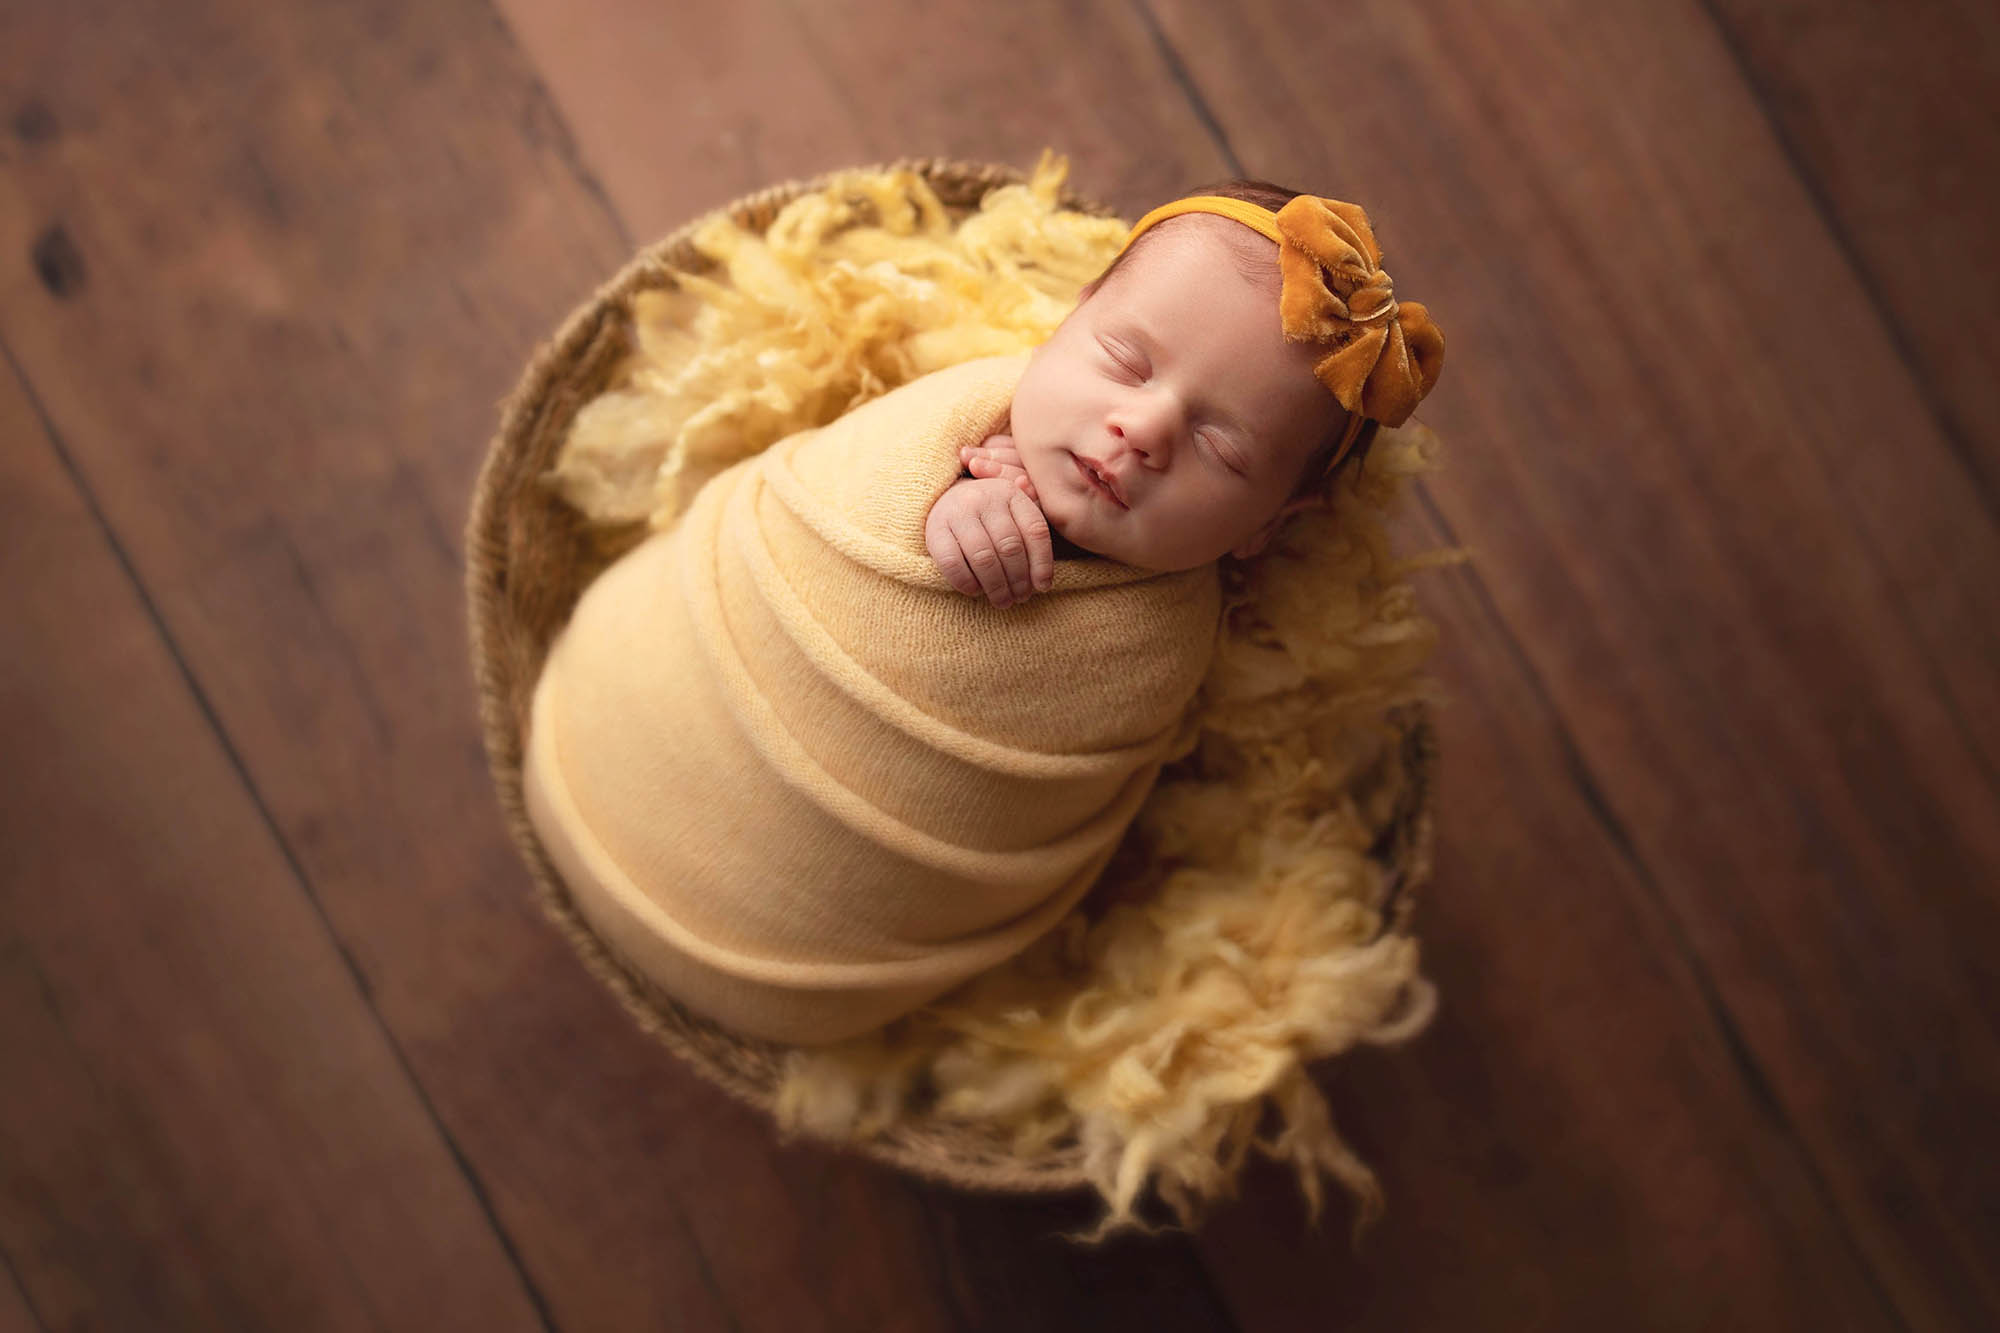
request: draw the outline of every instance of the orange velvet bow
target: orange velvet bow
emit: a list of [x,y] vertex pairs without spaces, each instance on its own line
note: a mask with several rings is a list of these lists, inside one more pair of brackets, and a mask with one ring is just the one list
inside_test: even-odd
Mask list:
[[1390,277],[1380,268],[1381,254],[1364,210],[1355,204],[1303,195],[1289,201],[1274,216],[1280,236],[1281,320],[1286,339],[1296,342],[1331,342],[1334,348],[1315,365],[1315,374],[1347,410],[1395,427],[1407,419],[1438,378],[1445,340],[1422,304],[1395,300]]

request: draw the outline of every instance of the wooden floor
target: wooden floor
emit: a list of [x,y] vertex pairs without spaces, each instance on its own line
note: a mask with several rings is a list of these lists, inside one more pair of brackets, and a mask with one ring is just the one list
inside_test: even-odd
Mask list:
[[[178,4],[0,1],[0,1065],[0,1329],[1308,1330],[2000,1328],[2000,267],[2000,10],[1968,0],[1910,0],[1891,21],[1864,0],[1420,0],[1056,3],[571,0],[185,0]],[[1355,1256],[1339,1208],[1313,1232],[1287,1179],[1263,1167],[1203,1231],[1079,1251],[1053,1235],[1095,1217],[1093,1201],[966,1196],[773,1136],[643,1038],[543,922],[502,829],[478,745],[461,595],[460,525],[496,407],[539,338],[639,244],[749,189],[835,167],[930,153],[1028,166],[1046,143],[1073,155],[1075,186],[1132,212],[1191,183],[1242,171],[1367,204],[1402,293],[1427,302],[1451,338],[1449,369],[1423,411],[1450,451],[1401,521],[1406,548],[1464,544],[1477,560],[1419,584],[1444,636],[1440,864],[1417,921],[1445,1007],[1426,1037],[1328,1070],[1338,1123],[1382,1175],[1390,1212]]]

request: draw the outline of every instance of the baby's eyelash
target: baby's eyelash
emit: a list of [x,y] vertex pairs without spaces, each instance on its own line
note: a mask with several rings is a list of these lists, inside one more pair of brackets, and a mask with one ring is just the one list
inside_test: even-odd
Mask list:
[[1198,431],[1194,434],[1205,443],[1213,456],[1228,470],[1239,475],[1244,475],[1242,470],[1233,460],[1233,454],[1222,447],[1212,432]]
[[1143,379],[1143,373],[1124,356],[1108,347],[1102,349],[1110,362],[1120,370],[1129,375]]

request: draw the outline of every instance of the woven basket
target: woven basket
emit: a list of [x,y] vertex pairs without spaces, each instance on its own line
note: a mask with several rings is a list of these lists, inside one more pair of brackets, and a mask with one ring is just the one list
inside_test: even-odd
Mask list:
[[[786,1047],[735,1036],[680,1005],[614,959],[580,916],[527,818],[521,787],[524,738],[533,692],[548,649],[590,580],[645,534],[640,526],[608,537],[588,530],[581,518],[542,483],[579,409],[605,390],[632,342],[627,303],[637,291],[671,285],[670,270],[704,272],[713,269],[690,242],[704,216],[644,250],[566,319],[557,335],[539,349],[502,410],[501,424],[479,474],[468,526],[468,596],[473,654],[488,761],[512,836],[533,874],[542,904],[593,974],[611,989],[640,1024],[704,1078],[767,1115],[772,1113]],[[1087,1188],[1080,1147],[1067,1143],[1027,1159],[983,1125],[918,1116],[853,1149],[898,1168],[961,1186],[1012,1194]],[[1431,792],[1437,750],[1428,710],[1419,703],[1393,713],[1409,781],[1401,806],[1371,853],[1385,868],[1384,930],[1406,933],[1414,894],[1430,874]],[[923,175],[956,219],[976,209],[990,189],[1023,180],[1012,168],[926,159],[893,163]],[[770,187],[720,209],[745,229],[762,233],[790,200],[829,182],[825,177]],[[1065,194],[1064,207],[1103,216],[1109,210]]]

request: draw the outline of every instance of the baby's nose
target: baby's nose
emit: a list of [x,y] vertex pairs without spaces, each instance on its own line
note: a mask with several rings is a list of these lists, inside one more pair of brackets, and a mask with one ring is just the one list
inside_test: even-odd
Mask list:
[[1160,415],[1133,414],[1111,424],[1111,434],[1155,465],[1163,460],[1171,445],[1172,430]]

